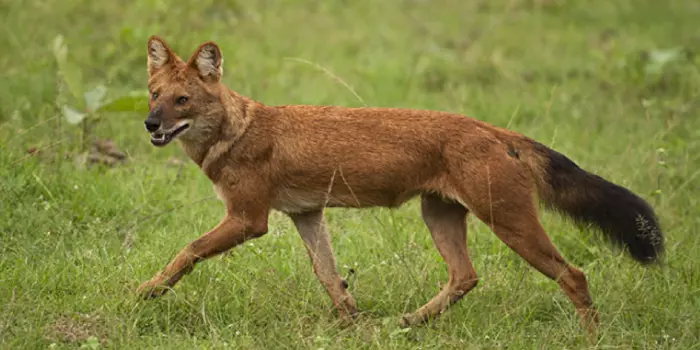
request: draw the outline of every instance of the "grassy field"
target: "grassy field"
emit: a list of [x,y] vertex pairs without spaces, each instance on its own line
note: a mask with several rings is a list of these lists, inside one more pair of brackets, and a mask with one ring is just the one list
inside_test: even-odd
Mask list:
[[[511,348],[691,349],[700,347],[700,61],[699,2],[691,0],[548,1],[544,0],[440,1],[212,1],[168,3],[156,0],[139,0],[128,3],[75,0],[0,0],[0,329],[0,347],[10,349],[37,348],[110,348],[375,349]],[[215,199],[211,184],[176,144],[161,150],[152,147],[143,126],[144,112],[98,113],[88,127],[70,124],[62,111],[66,105],[84,109],[76,94],[105,87],[107,99],[146,88],[146,39],[154,33],[163,36],[181,56],[188,57],[201,41],[217,40],[225,56],[224,82],[232,89],[267,104],[321,104],[423,108],[457,112],[524,133],[565,154],[585,168],[637,192],[655,205],[666,234],[668,251],[660,267],[643,268],[602,242],[594,232],[582,231],[554,215],[542,214],[545,227],[564,256],[587,274],[592,295],[602,317],[599,341],[586,340],[570,302],[554,283],[536,272],[475,219],[469,223],[469,247],[481,284],[462,301],[429,325],[401,330],[398,318],[429,300],[447,280],[447,271],[421,220],[416,200],[397,210],[327,210],[340,272],[346,276],[363,315],[355,326],[340,328],[328,297],[314,275],[302,243],[286,216],[273,212],[268,235],[200,265],[163,299],[145,302],[135,298],[134,289],[164,266],[182,246],[215,225],[223,214],[223,205]],[[97,139],[109,139],[129,157],[114,166],[90,166],[84,161],[90,145]],[[54,54],[58,36],[62,36],[67,61],[79,70],[61,67]]]

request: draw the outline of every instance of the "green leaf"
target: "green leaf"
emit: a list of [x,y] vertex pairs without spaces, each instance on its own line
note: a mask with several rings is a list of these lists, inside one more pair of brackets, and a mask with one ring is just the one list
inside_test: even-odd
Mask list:
[[98,339],[94,336],[91,336],[87,338],[86,341],[80,348],[94,349],[98,349],[100,347],[100,343]]
[[87,114],[78,111],[72,108],[67,106],[63,106],[62,109],[63,114],[66,120],[69,124],[77,124],[81,122],[85,118]]
[[649,63],[646,65],[645,70],[647,74],[659,74],[667,64],[679,60],[681,57],[682,52],[681,48],[671,48],[673,49],[661,50],[654,50],[649,53]]
[[52,42],[52,50],[59,69],[59,73],[65,82],[74,98],[80,103],[82,103],[83,91],[82,74],[78,66],[72,63],[68,59],[68,50],[67,46],[64,42],[62,35],[57,35]]
[[59,35],[54,38],[54,39],[52,43],[52,50],[55,57],[58,62],[63,62],[66,60],[67,56],[67,46],[65,45],[63,41],[63,36]]
[[406,333],[410,332],[411,328],[410,327],[408,328],[398,328],[391,332],[390,334],[390,338],[394,338],[402,334],[406,334]]
[[147,92],[131,92],[133,93],[118,97],[106,103],[96,110],[99,112],[129,112],[148,113],[148,96]]
[[88,112],[95,111],[102,107],[102,103],[106,94],[107,90],[105,86],[100,84],[92,90],[84,93],[85,103],[86,101],[86,107]]

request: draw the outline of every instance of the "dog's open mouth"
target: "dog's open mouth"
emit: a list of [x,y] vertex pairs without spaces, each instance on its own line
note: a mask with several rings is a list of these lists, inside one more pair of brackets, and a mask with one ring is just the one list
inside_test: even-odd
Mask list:
[[169,143],[184,131],[190,127],[190,123],[185,123],[178,127],[173,130],[166,132],[155,132],[151,133],[151,143],[155,146],[161,147],[166,145]]

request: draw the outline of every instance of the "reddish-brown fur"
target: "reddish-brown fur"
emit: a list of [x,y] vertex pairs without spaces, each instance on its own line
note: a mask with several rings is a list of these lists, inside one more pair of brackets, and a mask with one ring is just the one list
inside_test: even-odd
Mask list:
[[[233,92],[220,83],[222,58],[219,48],[212,42],[201,45],[187,63],[177,57],[159,37],[149,39],[149,91],[157,94],[150,104],[149,120],[167,131],[181,125],[190,125],[178,138],[185,151],[213,182],[217,193],[227,206],[226,215],[219,225],[184,248],[164,270],[138,288],[145,296],[162,295],[199,261],[225,251],[245,241],[266,234],[270,209],[288,213],[303,238],[315,271],[342,316],[348,318],[356,313],[355,303],[338,271],[323,215],[324,207],[396,207],[416,196],[422,196],[422,216],[449,271],[449,282],[435,297],[417,311],[402,318],[403,325],[416,324],[436,316],[476,286],[478,278],[469,258],[466,243],[466,217],[471,212],[489,226],[503,242],[545,275],[557,281],[589,327],[598,323],[583,273],[566,262],[550,241],[538,219],[536,195],[554,196],[547,171],[550,160],[535,142],[519,134],[453,113],[387,108],[349,108],[322,106],[267,106]],[[184,103],[177,104],[181,96],[189,97]]]

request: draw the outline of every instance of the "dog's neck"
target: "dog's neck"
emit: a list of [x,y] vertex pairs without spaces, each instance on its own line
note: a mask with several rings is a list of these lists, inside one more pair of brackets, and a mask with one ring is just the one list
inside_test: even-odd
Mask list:
[[222,92],[220,97],[223,110],[218,112],[220,121],[218,128],[214,128],[207,137],[206,141],[189,142],[182,140],[181,144],[188,155],[202,170],[209,178],[213,180],[219,177],[221,170],[218,160],[227,153],[245,132],[252,116],[251,109],[256,103],[248,98],[240,95],[229,89],[225,88]]

